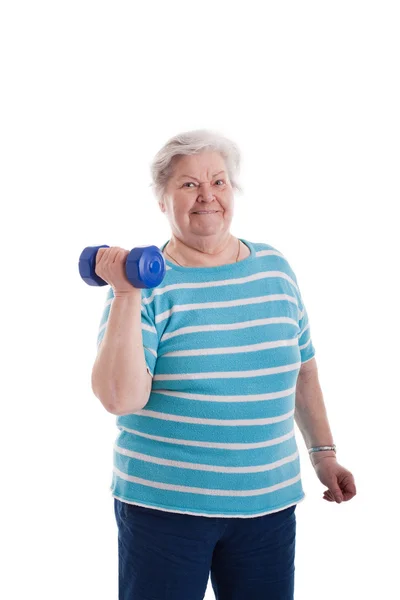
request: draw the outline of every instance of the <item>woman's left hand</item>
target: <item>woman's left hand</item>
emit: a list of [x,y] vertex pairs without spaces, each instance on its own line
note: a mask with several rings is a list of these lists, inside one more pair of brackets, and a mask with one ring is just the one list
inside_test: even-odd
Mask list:
[[352,473],[337,462],[336,458],[332,457],[325,457],[315,464],[314,468],[320,481],[329,488],[324,493],[323,498],[331,502],[335,501],[338,503],[352,499],[356,494],[356,487]]

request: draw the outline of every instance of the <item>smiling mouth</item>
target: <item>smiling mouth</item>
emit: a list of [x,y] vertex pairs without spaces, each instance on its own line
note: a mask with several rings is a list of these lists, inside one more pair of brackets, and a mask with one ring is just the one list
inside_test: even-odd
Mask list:
[[191,214],[198,214],[202,215],[207,214],[213,214],[219,211],[202,211],[200,212],[194,212]]

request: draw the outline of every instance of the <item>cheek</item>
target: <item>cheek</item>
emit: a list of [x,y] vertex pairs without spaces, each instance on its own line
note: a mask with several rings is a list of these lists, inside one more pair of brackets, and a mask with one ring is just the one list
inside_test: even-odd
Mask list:
[[181,201],[177,203],[174,207],[174,216],[176,220],[181,220],[189,218],[189,214],[192,209],[192,204],[193,203],[182,200]]
[[223,208],[226,212],[232,212],[233,210],[233,202],[231,198],[227,198],[220,202]]

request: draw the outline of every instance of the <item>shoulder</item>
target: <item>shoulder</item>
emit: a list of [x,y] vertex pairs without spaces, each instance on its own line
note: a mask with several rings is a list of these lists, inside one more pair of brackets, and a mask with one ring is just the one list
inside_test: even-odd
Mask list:
[[259,254],[266,254],[275,255],[273,254],[283,257],[281,258],[285,258],[285,257],[281,250],[270,244],[263,242],[255,242],[251,241],[252,246],[253,246],[256,253]]
[[294,273],[290,263],[285,253],[284,253],[278,248],[266,243],[262,242],[252,242],[254,248],[256,253],[257,257],[261,258],[264,257],[271,257],[271,265],[274,265],[277,269],[286,271],[285,272],[289,275],[295,278]]
[[302,308],[302,301],[297,278],[294,270],[291,264],[291,260],[287,257],[286,253],[270,244],[264,243],[253,243],[257,256],[260,260],[260,269],[263,270],[275,271],[277,276],[286,282],[291,292],[296,298],[301,310]]

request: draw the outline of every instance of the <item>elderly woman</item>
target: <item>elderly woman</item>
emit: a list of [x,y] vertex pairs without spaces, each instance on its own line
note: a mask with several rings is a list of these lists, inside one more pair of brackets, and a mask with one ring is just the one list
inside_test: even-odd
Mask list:
[[114,465],[111,488],[118,529],[119,553],[119,598],[191,600],[203,599],[210,574],[213,589],[218,600],[286,600],[293,599],[296,522],[295,507],[304,497],[294,423],[300,428],[318,478],[328,488],[323,495],[327,501],[347,501],[356,494],[354,477],[338,463],[321,391],[307,313],[294,272],[282,253],[267,243],[237,238],[230,233],[240,159],[236,144],[216,133],[202,130],[176,135],[158,152],[151,166],[158,206],[168,219],[172,237],[160,247],[167,265],[163,282],[154,289],[135,289],[126,278],[124,267],[129,250],[118,248],[100,249],[95,270],[110,286],[98,339],[99,348],[92,375],[93,391],[109,412],[117,415],[118,436],[114,446]]

